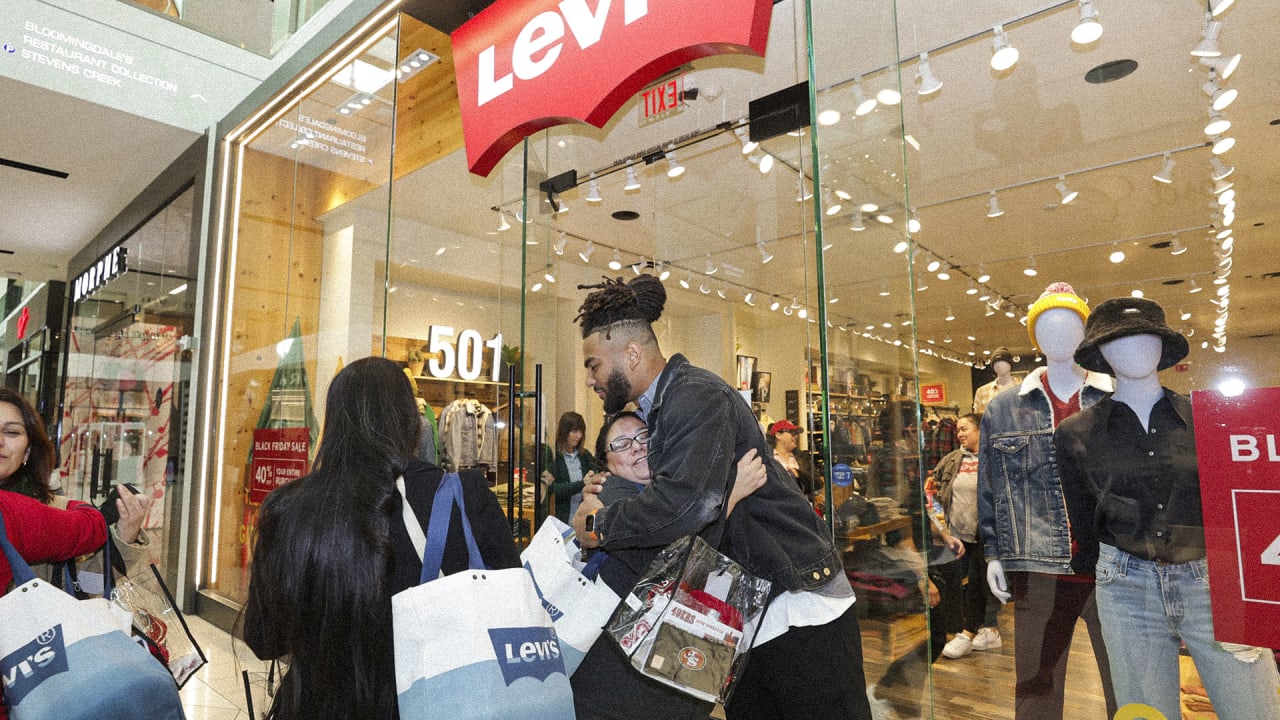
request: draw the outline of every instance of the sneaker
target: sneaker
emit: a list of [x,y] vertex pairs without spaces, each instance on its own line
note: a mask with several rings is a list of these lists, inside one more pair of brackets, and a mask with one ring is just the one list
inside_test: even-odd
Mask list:
[[970,653],[973,648],[973,639],[967,636],[963,633],[959,633],[944,646],[942,653],[946,658],[956,659],[960,658]]
[[1001,648],[1003,644],[998,629],[989,627],[982,627],[972,640],[972,649],[978,651],[984,651],[997,649]]
[[866,692],[871,710],[873,720],[895,720],[898,716],[893,707],[891,701],[887,698],[882,698],[876,697],[876,685],[867,686]]

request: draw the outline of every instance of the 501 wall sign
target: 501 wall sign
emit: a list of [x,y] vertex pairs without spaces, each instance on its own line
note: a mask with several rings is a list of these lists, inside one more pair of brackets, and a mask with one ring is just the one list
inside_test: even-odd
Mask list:
[[501,365],[502,334],[497,332],[491,340],[485,341],[477,330],[464,329],[458,334],[453,326],[430,325],[426,352],[430,357],[426,369],[432,378],[447,379],[456,376],[464,380],[478,380],[484,370],[485,351],[489,351],[491,355],[489,365],[489,380],[498,382]]

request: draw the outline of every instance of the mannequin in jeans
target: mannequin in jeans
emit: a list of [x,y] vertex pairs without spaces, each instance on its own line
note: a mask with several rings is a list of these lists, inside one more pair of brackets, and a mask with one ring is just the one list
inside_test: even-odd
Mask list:
[[1189,400],[1162,387],[1156,372],[1180,361],[1189,352],[1186,340],[1166,324],[1162,308],[1147,299],[1122,298],[1102,303],[1089,321],[1085,340],[1075,356],[1084,368],[1111,372],[1116,378],[1115,394],[1064,422],[1055,437],[1074,538],[1080,550],[1072,565],[1080,572],[1096,572],[1098,612],[1109,652],[1116,697],[1124,710],[1154,708],[1168,718],[1180,718],[1179,647],[1186,644],[1218,717],[1226,719],[1280,719],[1280,677],[1268,649],[1214,641],[1194,433]]
[[1093,577],[1072,574],[1067,513],[1053,456],[1052,433],[1045,433],[1078,409],[1097,403],[1111,388],[1110,378],[1077,367],[1073,356],[1084,336],[1084,322],[1090,313],[1087,304],[1065,283],[1052,283],[1028,312],[1028,331],[1047,364],[1029,374],[1019,387],[995,395],[982,419],[979,470],[979,523],[988,564],[987,581],[992,594],[1004,604],[1014,598],[1015,720],[1062,720],[1067,660],[1077,621],[1082,617],[1086,622],[1107,705],[1107,718],[1116,713],[1106,652],[1094,602]]

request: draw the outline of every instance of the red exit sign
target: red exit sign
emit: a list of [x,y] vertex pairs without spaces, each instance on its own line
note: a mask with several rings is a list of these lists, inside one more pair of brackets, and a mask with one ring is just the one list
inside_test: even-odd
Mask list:
[[644,90],[641,95],[641,124],[651,123],[681,112],[685,104],[684,99],[684,76],[681,75]]

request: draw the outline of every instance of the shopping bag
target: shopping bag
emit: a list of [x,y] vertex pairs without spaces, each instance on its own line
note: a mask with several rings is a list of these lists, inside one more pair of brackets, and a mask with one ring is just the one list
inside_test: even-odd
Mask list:
[[136,638],[140,639],[165,666],[181,689],[194,673],[206,664],[207,660],[174,600],[157,567],[153,563],[142,577],[123,577],[116,581],[111,598],[113,604],[129,613]]
[[121,623],[108,600],[97,598],[80,601],[37,577],[10,542],[0,515],[0,545],[14,575],[14,589],[0,599],[0,666],[6,703],[12,720],[183,720],[184,714],[173,677],[127,634],[128,622]]
[[[395,669],[400,716],[404,720],[527,720],[532,717],[549,720],[571,720],[575,717],[571,689],[556,631],[536,592],[529,572],[522,568],[486,570],[467,518],[458,474],[447,473],[436,494],[425,540],[421,584],[392,596]],[[469,555],[469,570],[438,578],[453,506],[459,507]],[[422,530],[405,500],[405,519],[411,535]]]
[[546,519],[521,555],[522,564],[532,577],[535,589],[554,625],[567,672],[572,675],[599,636],[620,601],[618,595],[597,574],[600,566],[607,558],[607,554],[598,551],[587,562],[581,559],[582,551],[572,528],[552,515]]
[[771,582],[750,575],[741,566],[695,536],[687,536],[665,547],[617,608],[605,630],[631,660],[633,666],[645,675],[706,701],[726,703],[742,670],[768,601]]

